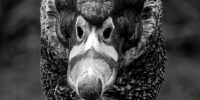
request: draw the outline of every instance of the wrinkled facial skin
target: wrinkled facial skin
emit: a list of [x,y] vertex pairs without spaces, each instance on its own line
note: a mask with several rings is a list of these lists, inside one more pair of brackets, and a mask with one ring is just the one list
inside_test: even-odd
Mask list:
[[115,26],[111,17],[109,17],[100,25],[93,25],[88,22],[80,15],[75,19],[75,21],[74,28],[72,32],[72,34],[70,38],[69,49],[69,59],[68,72],[67,78],[69,86],[78,94],[80,98],[88,100],[93,100],[97,99],[110,87],[114,84],[119,64],[119,58],[121,55],[121,51],[123,40],[121,39],[120,38],[115,29]]

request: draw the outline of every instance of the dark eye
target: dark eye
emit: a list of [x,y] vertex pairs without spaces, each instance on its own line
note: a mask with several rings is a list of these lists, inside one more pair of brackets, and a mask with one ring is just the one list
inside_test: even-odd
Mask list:
[[110,28],[106,28],[103,32],[103,37],[104,39],[108,39],[110,37],[112,30],[112,28],[108,27]]
[[79,25],[77,28],[77,35],[79,38],[80,39],[84,38],[83,37],[83,30]]

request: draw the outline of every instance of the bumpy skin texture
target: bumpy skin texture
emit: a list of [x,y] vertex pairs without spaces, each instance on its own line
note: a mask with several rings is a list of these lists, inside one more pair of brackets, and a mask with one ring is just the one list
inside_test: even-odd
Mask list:
[[[162,5],[160,0],[146,0],[144,6],[142,14],[142,20],[143,28],[141,36],[140,41],[137,46],[131,48],[124,52],[123,56],[120,62],[120,68],[119,68],[115,84],[108,90],[104,94],[100,100],[135,100],[133,99],[140,100],[155,100],[157,95],[158,94],[164,80],[165,64],[166,57],[165,44],[161,33],[162,31],[161,19],[162,17]],[[41,81],[44,93],[47,100],[76,100],[80,99],[74,91],[69,87],[67,83],[68,49],[67,45],[62,45],[57,37],[56,32],[56,22],[57,12],[55,7],[54,0],[42,0],[41,9],[41,58],[40,63],[41,77]]]

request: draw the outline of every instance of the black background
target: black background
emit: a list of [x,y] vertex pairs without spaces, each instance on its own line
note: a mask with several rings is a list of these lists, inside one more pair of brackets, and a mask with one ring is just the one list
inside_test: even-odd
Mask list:
[[[42,93],[40,82],[39,64],[40,56],[40,26],[39,17],[40,15],[39,10],[40,4],[40,0],[1,0],[0,3],[0,100],[44,100],[44,97]],[[163,0],[164,4],[164,18],[163,33],[165,40],[167,44],[168,55],[168,59],[166,67],[165,80],[163,87],[157,100],[200,100],[200,0]]]

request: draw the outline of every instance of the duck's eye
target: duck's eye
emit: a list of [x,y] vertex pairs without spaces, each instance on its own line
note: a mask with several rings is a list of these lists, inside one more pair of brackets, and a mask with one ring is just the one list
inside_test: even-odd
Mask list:
[[83,27],[77,26],[77,36],[79,40],[82,40],[84,33],[83,29],[81,28]]
[[108,37],[110,37],[112,32],[112,28],[110,27],[108,28],[106,28],[103,32],[103,39],[106,40],[110,38]]

